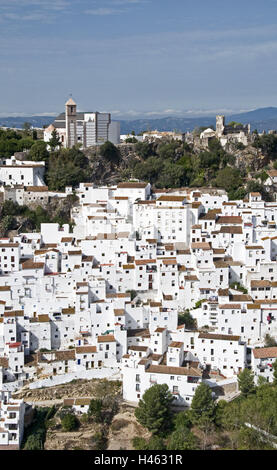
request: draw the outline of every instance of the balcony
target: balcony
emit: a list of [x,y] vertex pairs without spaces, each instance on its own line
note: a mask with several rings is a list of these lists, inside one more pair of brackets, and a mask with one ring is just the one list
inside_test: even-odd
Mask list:
[[258,363],[257,368],[261,370],[262,369],[268,369],[269,367],[269,365],[267,364],[259,364]]

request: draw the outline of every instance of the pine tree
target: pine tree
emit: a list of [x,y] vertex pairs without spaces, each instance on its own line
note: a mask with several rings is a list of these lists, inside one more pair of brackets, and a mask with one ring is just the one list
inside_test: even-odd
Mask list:
[[157,434],[164,431],[170,427],[172,414],[170,408],[173,398],[166,384],[161,385],[157,384],[146,390],[135,411],[135,415],[140,424],[145,427],[154,434]]
[[54,129],[51,134],[51,138],[48,143],[51,149],[51,151],[53,151],[61,146],[61,142],[58,134],[56,130],[57,129]]
[[254,373],[249,369],[244,369],[238,376],[238,386],[240,391],[243,396],[247,396],[252,393],[253,393],[255,389],[254,378]]
[[209,386],[203,382],[197,388],[193,397],[191,405],[191,415],[193,422],[198,423],[201,419],[206,418],[213,422],[215,410],[215,406],[211,390]]

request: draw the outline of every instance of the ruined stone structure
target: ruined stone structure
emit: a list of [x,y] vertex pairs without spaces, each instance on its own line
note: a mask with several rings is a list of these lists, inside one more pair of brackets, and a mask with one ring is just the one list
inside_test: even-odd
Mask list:
[[239,124],[231,125],[225,124],[225,115],[216,115],[216,130],[211,129],[207,129],[201,133],[200,137],[201,145],[204,146],[208,146],[208,143],[211,138],[216,137],[220,142],[223,147],[230,143],[242,143],[243,145],[247,145],[252,142],[252,137],[250,133],[250,124],[246,125]]

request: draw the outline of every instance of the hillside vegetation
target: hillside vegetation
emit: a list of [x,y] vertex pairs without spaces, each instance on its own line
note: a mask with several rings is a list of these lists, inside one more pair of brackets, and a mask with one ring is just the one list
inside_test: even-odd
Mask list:
[[228,151],[224,150],[216,138],[210,139],[208,148],[202,148],[198,145],[189,145],[184,142],[165,139],[156,141],[152,143],[142,142],[123,144],[116,146],[108,142],[99,147],[92,147],[83,151],[77,146],[70,149],[60,149],[49,152],[45,143],[30,135],[30,131],[1,131],[0,133],[0,158],[8,158],[17,151],[25,151],[24,158],[35,161],[45,160],[45,181],[51,191],[64,191],[66,186],[77,187],[80,182],[92,182],[99,185],[104,184],[114,184],[120,181],[135,179],[149,181],[155,188],[197,187],[213,187],[222,188],[226,190],[230,199],[242,199],[249,191],[260,191],[266,200],[270,200],[272,196],[264,190],[263,184],[267,176],[265,171],[271,168],[277,168],[277,136],[273,134],[257,135],[253,144],[246,147],[240,143],[229,146]]

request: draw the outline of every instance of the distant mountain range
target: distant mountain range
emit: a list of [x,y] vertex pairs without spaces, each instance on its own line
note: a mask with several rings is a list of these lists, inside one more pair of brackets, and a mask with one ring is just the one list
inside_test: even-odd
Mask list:
[[[121,134],[127,134],[133,131],[137,134],[143,131],[149,130],[168,131],[173,131],[186,132],[191,131],[197,127],[208,126],[215,126],[216,120],[216,115],[190,118],[186,117],[178,117],[148,118],[142,118],[134,120],[119,120],[121,124]],[[242,124],[246,124],[250,123],[252,132],[256,128],[259,132],[277,129],[277,107],[266,107],[247,112],[230,115],[226,116],[226,123],[233,121],[241,122]],[[21,128],[25,122],[29,122],[32,126],[41,128],[50,124],[54,120],[54,116],[21,116],[19,117],[0,117],[0,126]]]
[[[139,119],[130,121],[128,120],[121,120],[121,134],[126,134],[132,132],[133,129],[136,133],[136,134],[146,130],[173,131],[187,132],[192,131],[197,127],[208,126],[215,126],[216,122],[216,115],[208,116],[189,118],[185,117],[167,117],[155,119]],[[269,107],[267,108],[262,108],[248,112],[235,114],[226,116],[225,121],[227,123],[233,121],[251,125],[251,130],[257,129],[259,132],[277,129],[277,107]]]

